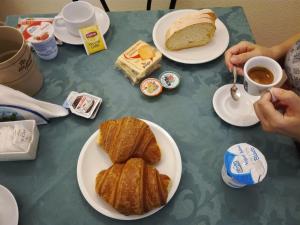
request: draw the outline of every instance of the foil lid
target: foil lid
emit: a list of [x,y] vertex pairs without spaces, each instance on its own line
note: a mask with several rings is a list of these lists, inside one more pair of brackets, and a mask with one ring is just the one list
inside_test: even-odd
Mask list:
[[265,158],[263,154],[256,148],[246,143],[241,143],[230,147],[226,152],[224,156],[224,163],[226,171],[228,176],[232,178],[236,181],[241,184],[250,185],[258,183],[262,181],[265,177],[267,173],[267,163]]

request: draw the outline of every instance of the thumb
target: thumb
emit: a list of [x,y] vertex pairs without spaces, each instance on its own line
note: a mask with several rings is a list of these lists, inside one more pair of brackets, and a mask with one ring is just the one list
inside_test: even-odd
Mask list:
[[280,88],[271,88],[271,90],[270,90],[272,94],[280,103],[288,106],[292,106],[300,104],[300,100],[299,96],[298,96],[292,91],[285,90]]
[[232,64],[239,64],[237,65],[243,64],[249,59],[257,55],[255,53],[251,51],[252,52],[248,52],[237,55],[233,55],[230,60]]

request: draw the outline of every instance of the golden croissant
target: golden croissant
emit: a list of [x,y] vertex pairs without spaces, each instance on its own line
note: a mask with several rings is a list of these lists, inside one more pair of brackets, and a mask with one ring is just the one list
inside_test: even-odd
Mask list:
[[98,142],[102,147],[109,155],[113,163],[120,163],[124,162],[130,158],[135,157],[143,158],[147,162],[152,164],[160,161],[161,155],[159,147],[156,141],[155,137],[150,128],[146,123],[141,120],[137,119],[133,117],[125,117],[115,120],[108,120],[104,122],[100,125],[100,133],[99,137]]
[[166,204],[168,193],[168,186],[170,182],[170,178],[166,175],[160,174],[154,167],[147,165],[143,159],[139,158],[131,158],[124,164],[114,164],[109,168],[98,173],[96,180],[95,190],[101,197],[118,211],[123,214],[128,215],[139,215]]

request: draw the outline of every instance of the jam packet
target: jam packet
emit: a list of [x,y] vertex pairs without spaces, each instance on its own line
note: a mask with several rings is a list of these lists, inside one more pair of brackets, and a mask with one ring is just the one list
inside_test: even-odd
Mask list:
[[72,113],[82,117],[90,119],[94,119],[99,109],[102,102],[102,98],[83,92],[84,93],[80,93],[73,91],[71,91],[63,105],[65,108],[69,109]]
[[92,25],[92,26],[81,28],[79,31],[81,38],[84,44],[85,49],[87,54],[88,55],[107,49],[107,47],[104,39],[103,36],[100,31],[99,27],[96,25]]

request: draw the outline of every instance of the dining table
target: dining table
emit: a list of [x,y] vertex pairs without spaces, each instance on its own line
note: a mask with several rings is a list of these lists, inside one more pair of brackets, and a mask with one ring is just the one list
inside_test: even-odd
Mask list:
[[[56,59],[46,61],[35,57],[44,79],[43,87],[33,98],[62,105],[71,91],[90,93],[103,99],[99,111],[94,119],[86,119],[70,113],[67,117],[52,119],[49,124],[37,126],[40,134],[36,160],[0,162],[0,184],[8,188],[15,196],[19,210],[19,225],[131,225],[138,224],[151,225],[155,224],[164,225],[281,225],[286,224],[293,225],[300,224],[300,155],[295,143],[291,138],[263,131],[259,123],[245,127],[234,126],[225,122],[215,113],[212,102],[214,94],[219,87],[232,82],[232,75],[228,70],[224,62],[224,54],[208,62],[196,64],[185,64],[171,60],[163,56],[160,69],[153,72],[150,77],[158,78],[163,71],[173,71],[181,75],[180,85],[172,91],[165,90],[160,96],[149,97],[142,94],[138,85],[133,85],[115,66],[115,61],[121,53],[138,40],[142,40],[153,45],[152,33],[155,23],[171,10],[108,12],[110,27],[104,36],[108,49],[88,56],[83,46],[66,44],[60,45]],[[89,205],[80,190],[77,178],[77,164],[80,153],[85,143],[103,121],[124,116],[132,116],[154,122],[167,131],[177,144],[181,156],[182,166],[181,178],[177,191],[167,204],[154,214],[138,220],[117,220],[103,215]],[[261,183],[236,189],[228,186],[223,182],[221,175],[225,151],[231,146],[238,143],[247,143],[254,146],[262,152],[266,159],[268,167],[267,175]],[[217,7],[211,8],[228,29],[230,39],[229,47],[243,40],[256,42],[242,7]],[[36,14],[34,15],[11,15],[6,18],[6,25],[16,26],[19,17],[52,17],[56,14]],[[243,83],[241,76],[237,82]]]

